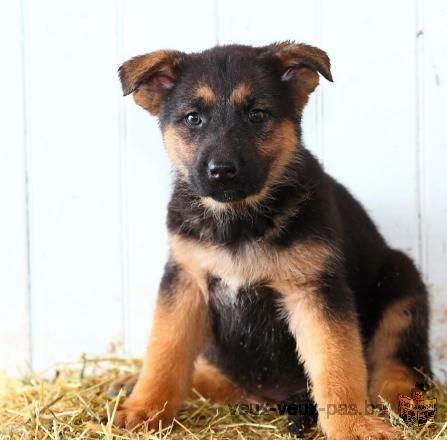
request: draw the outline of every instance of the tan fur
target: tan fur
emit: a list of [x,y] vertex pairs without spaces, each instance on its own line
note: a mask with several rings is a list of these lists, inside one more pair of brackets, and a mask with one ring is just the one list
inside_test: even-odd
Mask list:
[[322,415],[330,421],[326,430],[326,438],[329,440],[403,440],[401,432],[397,429],[386,423],[377,417],[373,416],[332,415],[332,416]]
[[[158,299],[155,313],[154,322],[141,372],[131,395],[120,408],[114,422],[120,426],[132,427],[143,421],[149,419],[149,427],[158,428],[159,420],[164,424],[170,423],[190,390],[192,374],[195,360],[202,349],[209,334],[209,326],[207,310],[203,295],[196,283],[187,276],[181,274],[181,279],[177,281],[176,293],[161,294]],[[175,295],[175,301],[170,301],[168,295]]]
[[352,316],[347,316],[344,321],[336,321],[329,318],[325,312],[318,290],[306,287],[293,289],[282,285],[284,306],[289,318],[289,326],[297,341],[297,347],[306,368],[314,384],[313,393],[316,400],[319,404],[355,404],[363,407],[367,398],[367,374],[366,365],[362,352],[362,347],[357,324]]
[[398,361],[388,360],[379,365],[372,371],[370,385],[370,391],[371,401],[377,404],[382,403],[382,399],[391,404],[391,406],[396,413],[398,409],[398,399],[399,395],[411,395],[411,391],[415,386],[415,377],[409,369]]
[[203,100],[205,104],[211,105],[216,103],[216,96],[215,94],[209,85],[205,84],[200,84],[194,93],[195,96]]
[[243,105],[246,99],[249,95],[251,91],[250,85],[246,83],[241,83],[235,87],[232,92],[230,98],[230,100],[234,106],[239,106]]
[[[253,399],[250,399],[248,395],[239,388],[215,366],[210,364],[206,359],[201,356],[200,355],[196,362],[193,377],[192,387],[202,396],[209,399],[214,402],[223,403],[244,403],[253,402]],[[193,391],[192,396],[197,398],[197,396]]]
[[298,141],[293,121],[289,120],[284,120],[277,125],[270,136],[262,141],[262,143],[257,145],[261,152],[263,152],[266,156],[272,160],[272,163],[268,178],[261,192],[248,199],[248,203],[252,203],[257,200],[262,200],[270,190],[272,186],[276,184],[281,177],[284,167],[290,163],[296,148],[298,147]]
[[309,62],[319,70],[328,80],[332,81],[332,77],[330,69],[330,62],[326,53],[318,48],[303,44],[299,44],[288,42],[283,42],[272,45],[276,54],[283,64],[284,72],[290,67],[294,66],[298,66],[295,75],[296,86],[295,91],[297,99],[297,103],[298,113],[301,113],[308,101],[309,96],[316,88],[319,84],[319,76],[317,71],[313,68],[309,67]]
[[158,73],[165,74],[171,77],[175,77],[175,71],[183,59],[181,52],[166,50],[160,50],[148,54],[135,57],[127,61],[121,66],[120,71],[124,93],[127,94],[133,92],[133,96],[136,103],[147,110],[154,115],[158,115],[161,102],[165,94],[165,90],[159,87],[154,87],[149,81],[140,83],[142,79],[146,77],[149,79],[153,75]]
[[136,104],[140,106],[149,112],[153,115],[157,115],[164,95],[156,91],[150,85],[142,84],[138,90],[133,93],[133,98]]
[[411,316],[408,310],[412,303],[412,299],[407,298],[397,302],[389,307],[384,313],[382,317],[373,339],[368,348],[368,358],[370,363],[375,366],[392,357],[395,352],[400,339],[401,334],[408,328],[411,322]]
[[209,273],[222,279],[235,289],[242,285],[250,285],[260,281],[270,283],[275,287],[293,282],[304,284],[310,283],[316,279],[321,272],[326,262],[333,254],[333,250],[325,244],[315,242],[303,243],[284,250],[274,249],[262,242],[251,242],[240,248],[236,256],[217,245],[210,245],[186,238],[179,235],[169,234],[170,252],[175,260],[193,277],[200,283],[206,281]]
[[[295,287],[291,284],[281,286],[285,311],[288,317],[289,327],[297,342],[297,349],[313,385],[312,392],[318,408],[325,408],[320,412],[319,423],[329,439],[349,439],[366,438],[373,429],[376,436],[379,429],[388,435],[382,438],[393,438],[394,433],[391,427],[377,420],[365,416],[368,402],[367,387],[367,370],[357,323],[354,316],[346,316],[343,321],[331,319],[327,316],[317,290],[307,286]],[[356,410],[346,416],[346,405]],[[338,412],[329,414],[330,409]]]
[[373,402],[377,403],[381,402],[380,396],[392,405],[395,410],[397,409],[398,399],[398,395],[408,393],[415,385],[416,380],[414,374],[410,370],[395,359],[395,354],[398,348],[402,333],[406,331],[411,323],[411,315],[409,310],[414,300],[406,298],[390,306],[384,313],[381,319],[380,323],[368,348],[367,356],[371,371],[370,391],[370,395]]
[[172,162],[176,167],[182,174],[183,176],[188,177],[189,173],[188,169],[186,164],[190,162],[194,153],[195,149],[193,145],[186,144],[182,139],[181,132],[175,129],[172,125],[168,125],[163,132],[163,137],[165,146],[169,157]]
[[326,53],[322,50],[316,47],[305,44],[298,44],[291,42],[284,42],[271,45],[275,53],[282,62],[285,67],[297,65],[305,61],[310,62],[330,81],[332,81],[332,75],[330,69],[330,60]]
[[311,69],[301,67],[297,76],[300,82],[300,86],[296,88],[295,92],[296,96],[297,104],[298,114],[302,114],[303,111],[309,99],[309,95],[318,87],[319,83],[319,76],[316,72]]
[[160,50],[147,54],[135,57],[127,61],[122,65],[121,69],[124,73],[125,86],[125,92],[131,92],[142,76],[143,76],[149,72],[161,71],[172,75],[174,70],[180,63],[182,59],[180,54],[178,52],[169,50]]

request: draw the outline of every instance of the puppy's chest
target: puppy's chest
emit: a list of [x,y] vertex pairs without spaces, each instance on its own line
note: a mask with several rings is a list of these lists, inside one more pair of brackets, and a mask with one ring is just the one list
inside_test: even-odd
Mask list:
[[290,282],[298,284],[308,283],[315,279],[323,269],[329,252],[325,247],[315,243],[298,243],[285,249],[278,249],[262,241],[245,242],[236,248],[230,248],[220,245],[213,245],[177,236],[170,236],[170,242],[171,252],[175,260],[201,283],[207,283],[208,279],[213,278],[220,279],[228,286],[230,291],[237,291],[242,288],[260,283],[274,287],[284,282]]
[[214,278],[222,280],[231,290],[236,290],[255,283],[278,277],[277,264],[275,260],[279,257],[273,252],[267,253],[264,246],[254,243],[242,245],[236,249],[223,246],[205,244],[191,240],[179,239],[171,240],[171,251],[176,261],[198,280]]

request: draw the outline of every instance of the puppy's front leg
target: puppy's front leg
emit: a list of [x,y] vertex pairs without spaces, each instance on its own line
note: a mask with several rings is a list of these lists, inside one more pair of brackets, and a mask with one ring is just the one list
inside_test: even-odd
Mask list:
[[330,440],[394,439],[401,438],[394,429],[377,418],[367,415],[367,370],[363,352],[357,320],[353,308],[349,289],[330,293],[334,296],[329,300],[327,293],[318,288],[304,286],[282,285],[281,289],[288,318],[290,330],[296,339],[298,352],[311,381],[313,396],[317,405],[320,426]]
[[141,372],[134,389],[130,396],[118,410],[114,421],[116,425],[130,429],[144,422],[151,428],[158,429],[159,422],[165,425],[171,422],[189,391],[190,387],[194,361],[204,345],[208,326],[208,314],[203,294],[193,279],[179,267],[168,263],[161,285],[156,306],[154,322]]

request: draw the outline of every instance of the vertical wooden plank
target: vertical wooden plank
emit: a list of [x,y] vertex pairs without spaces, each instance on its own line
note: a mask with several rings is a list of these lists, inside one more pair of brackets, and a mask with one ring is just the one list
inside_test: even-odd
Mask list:
[[418,242],[418,217],[416,129],[417,115],[416,105],[415,42],[415,9],[404,0],[392,2],[378,1],[364,2],[336,1],[323,0],[323,19],[324,44],[333,59],[334,87],[328,88],[324,105],[324,141],[325,163],[328,170],[351,190],[365,205],[392,246],[404,250],[419,261]]
[[28,290],[26,201],[25,145],[24,130],[22,34],[22,19],[21,2],[0,2],[0,41],[2,57],[7,61],[7,68],[0,69],[0,83],[6,85],[2,92],[2,104],[0,108],[0,118],[2,125],[0,132],[0,197],[1,203],[0,236],[1,249],[0,254],[0,308],[2,315],[0,322],[0,368],[15,372],[18,368],[22,368],[30,361],[29,336]]
[[420,107],[422,148],[421,152],[422,168],[422,225],[425,274],[432,291],[433,328],[432,342],[435,365],[438,372],[442,367],[445,373],[447,366],[447,198],[446,190],[447,136],[445,125],[447,94],[447,40],[446,36],[447,4],[441,0],[425,2],[421,0],[419,4],[420,22],[417,35],[421,54],[419,61],[421,94]]
[[[167,255],[167,243],[165,221],[167,204],[170,192],[170,165],[165,152],[156,119],[140,108],[129,97],[125,99],[125,144],[126,169],[124,178],[127,186],[127,220],[129,272],[128,281],[129,295],[126,308],[126,330],[128,335],[126,346],[131,353],[140,354],[144,348],[151,323],[153,306],[163,268]],[[140,0],[131,2],[120,2],[121,32],[121,46],[120,57],[122,61],[136,55],[163,48],[179,49],[187,52],[200,50],[215,45],[215,11],[214,2],[206,0],[198,0],[192,10],[190,4],[183,2],[176,2],[173,11],[173,5],[168,2],[158,2],[156,7],[150,2]]]
[[[321,46],[320,33],[320,0],[312,2],[301,0],[296,1],[284,0],[277,0],[273,6],[270,0],[250,0],[242,2],[234,0],[219,1],[218,13],[219,43],[224,44],[238,43],[258,46],[284,40],[293,40],[314,45]],[[316,91],[311,98],[304,113],[303,122],[303,136],[305,145],[319,157],[322,158],[321,130],[320,121],[322,96],[327,85],[323,84]]]
[[121,232],[120,199],[120,158],[118,140],[118,85],[116,79],[116,20],[114,4],[106,0],[96,1],[61,2],[48,0],[36,2],[26,0],[26,57],[28,76],[27,91],[30,191],[30,231],[32,295],[33,343],[34,367],[39,368],[53,361],[75,357],[84,352],[103,353],[111,344],[122,339],[121,262],[120,236]]

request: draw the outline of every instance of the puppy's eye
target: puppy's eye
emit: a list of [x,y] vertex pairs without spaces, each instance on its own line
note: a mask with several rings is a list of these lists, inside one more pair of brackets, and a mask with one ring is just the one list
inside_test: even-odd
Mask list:
[[202,120],[200,116],[197,112],[192,112],[187,115],[186,114],[185,120],[186,124],[191,127],[195,126],[199,126],[202,122]]
[[264,110],[256,109],[251,109],[248,115],[250,121],[256,123],[258,123],[264,121],[266,117],[266,112],[262,111]]

